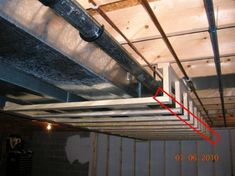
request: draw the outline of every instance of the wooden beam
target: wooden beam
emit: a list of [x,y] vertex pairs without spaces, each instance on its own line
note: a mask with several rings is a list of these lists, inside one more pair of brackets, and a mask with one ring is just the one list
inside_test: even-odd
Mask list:
[[[173,122],[175,121],[179,121],[179,119],[177,117],[173,116],[137,116],[135,117],[117,117],[113,118],[109,117],[102,118],[104,117],[98,118],[82,118],[76,119],[72,118],[46,118],[46,117],[41,119],[45,119],[55,121],[60,121],[69,122],[67,121],[90,123],[94,123],[111,122],[149,122],[156,121],[165,122],[169,121]],[[181,117],[185,120],[188,120],[188,118],[183,116]]]
[[[80,127],[88,127],[86,128],[95,127],[116,127],[114,128],[123,127],[133,127],[133,126],[138,128],[139,127],[160,127],[169,127],[175,126],[180,127],[185,126],[185,123],[181,121],[172,121],[174,122],[168,121],[162,121],[164,122],[155,121],[133,122],[103,122],[95,123],[97,122],[91,123],[78,122],[74,119],[75,120],[64,120],[66,121],[61,120],[57,121],[57,120],[54,122],[61,122],[71,124],[69,123],[75,124]],[[190,124],[193,126],[195,125],[191,122],[187,122]]]
[[[96,3],[100,6],[108,7],[112,5],[113,4],[120,4],[118,3],[123,1],[121,0],[96,0]],[[92,6],[90,2],[88,1],[90,0],[74,0],[76,1],[84,8],[88,10],[88,12],[90,8],[91,10],[91,6]]]
[[[81,118],[88,117],[105,117],[110,116],[108,117],[119,116],[144,116],[146,115],[151,116],[165,114],[163,115],[171,114],[168,110],[162,109],[144,109],[138,110],[132,109],[134,110],[115,110],[101,111],[83,112],[68,113],[54,114],[40,114],[32,115],[32,117],[39,118],[76,118],[83,117]],[[180,114],[182,113],[182,109],[180,108],[171,108],[172,111],[178,114]]]
[[[198,126],[202,131],[202,127],[201,124],[198,120],[193,117],[195,125]],[[198,108],[194,106],[193,109],[193,114],[199,118],[200,119],[202,118],[200,117],[199,117],[197,109]]]
[[[140,4],[139,0],[121,0],[117,1],[113,0],[114,2],[100,5],[100,6],[104,12],[106,12],[115,11],[120,9],[132,7]],[[88,8],[87,11],[92,15],[96,15],[98,14],[96,10],[92,8]],[[155,0],[149,0],[149,2],[153,1],[157,1]],[[97,1],[98,0],[94,1],[97,2]]]
[[[147,116],[145,117],[136,117],[110,118],[102,118],[96,119],[98,118],[88,119],[81,119],[57,118],[44,118],[44,119],[53,121],[57,122],[68,123],[72,123],[83,126],[138,126],[143,125],[150,126],[165,125],[163,126],[174,125],[185,125],[185,123],[179,120],[177,117],[173,116]],[[189,123],[189,124],[194,125],[192,118],[190,119],[184,116],[181,116],[181,118]]]
[[[164,91],[165,91],[169,94],[171,95],[171,86],[172,88],[171,81],[170,68],[170,64],[168,63],[163,64],[161,65],[163,69],[163,78],[164,76],[163,83],[163,87]],[[164,94],[164,96],[168,96],[166,95]]]
[[[126,131],[131,130],[155,130],[157,129],[162,130],[183,129],[187,129],[190,127],[186,126],[177,126],[175,125],[173,126],[174,125],[166,127],[164,126],[140,126],[134,127],[136,126],[121,127],[123,126],[119,127],[118,126],[114,127],[84,127],[90,130],[118,130],[123,131],[128,130]],[[79,127],[79,125],[75,123],[66,123],[66,124]]]
[[[20,106],[22,105],[6,107],[3,109],[6,111],[31,111],[36,110],[34,111],[45,110],[68,110],[81,109],[100,108],[120,107],[135,106],[157,105],[158,105],[156,101],[151,97],[147,97],[145,98],[133,98],[121,99],[103,100],[93,101],[77,102],[57,103],[50,104],[30,105],[26,105]],[[161,102],[165,104],[169,104],[171,102],[169,98],[170,97],[163,96],[159,96],[158,98]]]

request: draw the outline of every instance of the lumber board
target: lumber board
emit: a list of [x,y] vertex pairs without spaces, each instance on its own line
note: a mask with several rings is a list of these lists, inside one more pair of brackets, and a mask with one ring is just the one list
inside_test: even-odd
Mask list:
[[[136,126],[138,127],[132,126],[124,127],[120,126],[122,127],[117,126],[115,127],[86,127],[87,129],[94,130],[120,130],[120,131],[132,129],[139,130],[145,130],[150,129],[148,130],[152,129],[150,130],[159,129],[163,130],[176,129],[188,129],[189,127],[185,125],[186,126],[179,126],[173,125],[175,126],[171,125],[173,126]],[[67,124],[75,126],[80,126],[75,123],[65,123]]]
[[[66,119],[55,119],[54,121],[56,122],[71,123],[75,124],[82,127],[120,127],[137,126],[135,127],[144,126],[154,126],[152,127],[159,126],[166,126],[164,127],[171,126],[176,126],[174,125],[181,126],[185,126],[185,123],[181,121],[159,121],[153,120],[154,121],[149,121],[137,122],[139,121],[131,122],[125,122],[127,121],[121,122],[114,122],[110,121],[106,122],[102,121],[96,122],[97,121],[86,123],[88,122],[84,122],[80,121],[79,123],[76,119],[70,119],[72,120]],[[193,125],[194,125],[193,121],[191,121],[187,123]]]
[[[62,117],[63,118],[67,118],[92,117],[97,117],[95,118],[101,117],[99,118],[109,116],[109,117],[118,116],[142,116],[148,115],[146,116],[163,115],[161,114],[167,115],[171,114],[168,110],[162,109],[144,109],[138,110],[132,109],[134,110],[116,110],[100,111],[82,112],[67,113],[57,114],[38,114],[32,115],[32,117],[39,118],[58,118]],[[178,114],[180,114],[182,113],[182,109],[180,108],[171,108],[172,111]]]
[[[36,110],[34,111],[43,110],[66,110],[79,109],[98,108],[107,108],[119,106],[122,107],[132,106],[136,106],[157,105],[157,102],[151,97],[148,97],[144,98],[133,98],[121,99],[103,100],[93,101],[77,102],[57,103],[48,104],[30,105],[22,105],[7,107],[4,108],[5,111],[29,111]],[[172,101],[168,98],[170,97],[163,96],[159,96],[158,98],[161,102],[165,104],[168,104]]]
[[[119,1],[122,1],[120,0],[96,0],[94,1],[98,4],[96,5],[103,6],[109,6],[113,3],[117,4]],[[88,0],[74,0],[77,1],[83,8],[88,9],[90,9],[92,7],[91,2],[90,4]]]
[[[119,122],[115,123],[116,122],[96,123],[87,123],[79,122],[79,123],[75,121],[66,121],[62,123],[75,123],[78,125],[76,126],[85,127],[127,127],[127,128],[132,126],[139,127],[169,127],[174,126],[181,127],[186,125],[184,123],[180,121],[174,122],[159,122],[155,121],[149,122],[127,122],[123,123]],[[189,123],[188,124],[193,125],[195,124],[191,122],[187,122]],[[59,122],[61,121],[57,121],[55,122]],[[196,125],[195,127],[197,127]]]
[[[102,118],[82,118],[76,119],[78,118],[42,118],[44,119],[58,121],[68,121],[90,123],[95,123],[112,122],[153,122],[155,121],[164,122],[162,123],[170,121],[172,122],[179,121],[179,120],[177,117],[173,116],[138,116],[136,117],[118,117],[112,118],[108,117]],[[187,120],[185,121],[189,120],[188,117],[186,117],[182,116],[182,119]]]

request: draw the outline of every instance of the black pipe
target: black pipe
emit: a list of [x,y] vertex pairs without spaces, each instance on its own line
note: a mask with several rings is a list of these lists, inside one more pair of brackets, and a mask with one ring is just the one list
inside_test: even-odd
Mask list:
[[61,16],[73,26],[80,31],[81,38],[89,42],[93,42],[97,45],[118,63],[128,72],[129,72],[140,82],[147,88],[154,93],[158,85],[157,81],[138,63],[134,59],[113,37],[109,35],[107,31],[90,16],[79,4],[72,0],[38,0],[45,5],[53,9],[57,14]]
[[213,4],[212,0],[204,0],[204,5],[206,12],[208,20],[209,26],[210,40],[211,38],[212,47],[214,55],[214,60],[216,68],[218,83],[219,90],[221,103],[222,109],[223,118],[225,127],[227,126],[225,110],[224,103],[223,86],[222,78],[221,73],[220,55],[219,50],[217,34],[217,28],[215,23],[215,19],[214,12]]
[[[148,66],[155,74],[155,75],[159,75],[157,76],[162,80],[163,80],[162,76],[156,71],[148,61],[143,55],[142,53],[138,51],[138,50],[130,41],[118,27],[118,26],[114,24],[114,23],[105,13],[101,8],[97,7],[96,10],[112,27],[113,28],[126,40],[129,46],[133,49]],[[94,1],[95,0],[89,0],[89,2],[91,2],[94,6],[98,6],[97,5]]]

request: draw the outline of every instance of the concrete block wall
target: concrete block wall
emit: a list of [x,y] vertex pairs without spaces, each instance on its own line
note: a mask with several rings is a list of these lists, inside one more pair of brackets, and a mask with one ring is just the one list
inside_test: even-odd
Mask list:
[[88,176],[89,160],[89,133],[85,132],[52,132],[48,133],[44,132],[35,132],[33,136],[32,144],[33,156],[33,163],[32,176],[50,176],[54,175],[59,176]]

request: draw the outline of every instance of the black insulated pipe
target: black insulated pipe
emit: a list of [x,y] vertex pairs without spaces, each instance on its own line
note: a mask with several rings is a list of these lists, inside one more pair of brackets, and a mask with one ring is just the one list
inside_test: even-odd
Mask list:
[[73,26],[78,29],[82,38],[89,42],[94,42],[98,46],[118,63],[128,72],[129,72],[140,82],[153,93],[154,93],[158,85],[157,81],[138,63],[134,59],[111,35],[109,35],[107,31],[92,17],[76,2],[72,0],[38,0],[45,5],[53,9],[57,14],[61,16]]
[[58,14],[65,18],[69,23],[79,30],[81,38],[86,41],[89,42],[95,41],[97,39],[101,36],[104,30],[104,27],[100,25],[95,21],[91,18],[89,18],[87,13],[80,8],[82,7],[79,8],[78,4],[72,1],[68,0],[38,0],[46,6],[48,6],[55,10]]
[[209,26],[210,40],[211,38],[212,47],[214,55],[214,60],[217,74],[219,91],[220,95],[221,104],[223,117],[225,128],[227,125],[226,118],[226,114],[224,104],[223,86],[222,78],[221,73],[220,55],[219,50],[217,34],[217,29],[215,21],[214,11],[213,4],[212,0],[204,0],[204,5],[206,12],[208,20]]

